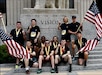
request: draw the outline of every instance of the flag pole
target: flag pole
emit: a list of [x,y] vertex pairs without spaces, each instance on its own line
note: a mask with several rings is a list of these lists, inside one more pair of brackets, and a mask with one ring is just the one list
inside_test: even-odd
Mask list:
[[0,11],[0,16],[4,29],[5,33],[7,33],[7,29],[6,29],[5,25],[2,14]]
[[83,19],[81,23],[76,32],[78,32],[81,27],[83,24],[83,22],[86,20]]
[[[78,28],[76,32],[78,32],[80,28],[83,24],[83,21],[84,23],[85,19],[83,19],[80,26]],[[76,53],[77,55],[80,51],[80,50]]]

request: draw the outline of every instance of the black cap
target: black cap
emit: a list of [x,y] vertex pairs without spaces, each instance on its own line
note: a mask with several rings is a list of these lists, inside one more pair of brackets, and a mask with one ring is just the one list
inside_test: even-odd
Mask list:
[[72,19],[75,19],[76,17],[77,16],[72,16]]

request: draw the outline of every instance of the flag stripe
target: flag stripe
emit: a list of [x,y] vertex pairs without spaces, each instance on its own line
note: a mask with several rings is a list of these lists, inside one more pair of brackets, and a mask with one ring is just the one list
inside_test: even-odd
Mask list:
[[0,30],[0,38],[4,43],[7,47],[8,49],[9,54],[15,57],[20,58],[25,58],[29,59],[30,57],[30,55],[23,46],[20,45],[12,39],[1,29]]
[[8,49],[9,54],[12,55],[13,54],[11,49],[7,43],[8,42],[4,41],[4,45],[5,43]]

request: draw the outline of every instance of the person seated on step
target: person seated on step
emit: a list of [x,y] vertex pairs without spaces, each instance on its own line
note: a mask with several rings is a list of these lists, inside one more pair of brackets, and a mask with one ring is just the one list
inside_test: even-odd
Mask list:
[[[77,33],[77,38],[79,39],[75,40],[75,43],[74,48],[76,48],[77,47],[79,51],[82,47],[84,47],[87,41],[87,39],[82,37],[82,33],[80,32]],[[87,64],[88,55],[88,51],[81,51],[83,52],[79,52],[78,57],[78,64],[81,65],[87,66],[86,62]]]
[[40,46],[41,48],[45,46],[46,37],[44,36],[41,37],[40,45],[42,46]]
[[42,47],[39,57],[38,64],[39,62],[39,67],[37,73],[38,74],[40,74],[42,71],[42,67],[43,61],[47,62],[45,61],[51,61],[51,67],[52,65],[51,73],[54,73],[55,72],[54,67],[54,48],[50,45],[50,41],[46,40],[45,42],[45,46]]
[[57,74],[58,72],[58,64],[61,62],[69,62],[69,72],[73,71],[72,70],[72,60],[70,52],[68,46],[66,46],[66,40],[64,39],[62,39],[60,44],[58,46],[55,52],[55,70]]
[[[28,61],[30,67],[36,67],[37,69],[38,65],[36,56],[36,52],[32,49],[32,45],[31,41],[28,40],[26,43],[26,49],[28,53],[29,53],[31,58],[29,59],[29,63]],[[21,67],[26,67],[24,65],[24,61],[23,64]]]
[[55,51],[56,49],[57,48],[59,43],[57,35],[56,37],[55,35],[51,41],[51,46],[55,47],[54,48]]

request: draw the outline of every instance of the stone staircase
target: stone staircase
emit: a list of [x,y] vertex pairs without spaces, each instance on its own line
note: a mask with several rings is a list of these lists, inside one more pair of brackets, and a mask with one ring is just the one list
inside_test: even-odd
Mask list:
[[[86,67],[77,65],[77,61],[73,61],[73,66],[72,64],[73,69],[72,67],[73,71],[86,70],[91,70],[102,69],[102,40],[101,38],[100,42],[94,50],[90,51],[89,58],[88,59],[87,66]],[[68,70],[68,66],[67,65],[69,64],[63,65],[65,64],[61,64],[59,67],[59,71],[67,71]],[[51,68],[50,66],[45,66],[45,64],[42,68],[43,72],[49,72]],[[17,73],[21,73],[25,72],[25,69],[23,68],[18,68],[20,69],[15,69],[14,72]],[[30,71],[32,72],[36,72],[37,70],[37,68],[31,68]]]

